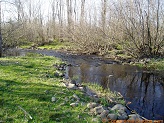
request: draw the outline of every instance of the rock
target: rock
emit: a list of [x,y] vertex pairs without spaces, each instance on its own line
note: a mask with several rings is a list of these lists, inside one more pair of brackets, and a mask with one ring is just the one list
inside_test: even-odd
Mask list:
[[55,72],[54,75],[55,77],[59,77],[59,73],[57,72]]
[[112,110],[123,110],[123,111],[127,110],[127,108],[121,104],[117,104],[110,109]]
[[108,114],[107,118],[111,120],[117,120],[118,116],[115,114]]
[[131,114],[130,116],[129,114],[129,119],[127,120],[143,120],[139,117],[141,116],[137,114]]
[[128,115],[126,113],[121,115],[119,113],[118,117],[118,120],[127,120],[128,119]]
[[79,87],[77,88],[81,91],[84,91],[84,88],[83,87]]
[[88,103],[87,106],[89,109],[94,108],[97,106],[98,106],[98,104],[94,102],[90,102],[92,103]]
[[124,120],[128,119],[128,116],[126,112],[121,108],[121,109],[116,111],[118,111],[118,120]]
[[72,89],[77,89],[76,85],[74,84],[69,83],[67,86],[67,88]]
[[103,106],[97,106],[99,107],[95,107],[94,110],[95,115],[100,114],[104,111],[104,110]]
[[121,109],[116,111],[118,111],[118,120],[124,120],[128,119],[128,116],[126,112],[121,108]]
[[63,73],[59,73],[59,77],[64,77],[65,75]]
[[54,98],[53,96],[51,99],[52,102],[55,102],[56,100],[55,96]]
[[67,84],[62,82],[61,84],[63,87],[67,87]]
[[75,94],[73,94],[73,97],[78,100],[80,100],[80,98]]
[[93,117],[92,122],[96,123],[97,122],[98,123],[99,121],[99,119],[98,118],[94,118]]
[[107,108],[110,112],[111,108],[111,107],[107,107]]
[[79,103],[71,103],[70,106],[74,107],[78,106]]
[[109,112],[109,110],[105,110],[99,115],[101,119],[103,119],[107,118],[107,116]]

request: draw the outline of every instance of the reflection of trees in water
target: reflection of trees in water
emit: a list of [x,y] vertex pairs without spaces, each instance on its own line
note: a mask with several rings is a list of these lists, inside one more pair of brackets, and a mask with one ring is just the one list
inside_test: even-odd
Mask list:
[[[164,84],[163,78],[156,75],[152,73],[140,72],[133,72],[127,71],[127,70],[126,66],[120,67],[122,66],[108,65],[110,66],[104,65],[96,67],[87,64],[83,64],[79,67],[71,67],[69,71],[69,77],[73,76],[78,75],[80,80],[80,81],[89,82],[93,82],[101,84],[104,88],[109,88],[114,91],[119,91],[127,100],[132,102],[131,107],[132,109],[136,110],[139,114],[148,118],[158,117],[157,114],[164,115],[164,112],[162,108],[164,108],[164,98],[162,94],[164,94],[164,89],[163,82]],[[114,75],[110,77],[109,76],[109,75]]]
[[[158,97],[162,99],[160,100],[156,100],[159,93],[163,93],[163,86],[159,86],[162,81],[158,77],[151,73],[141,73],[140,75],[136,73],[136,75],[133,75],[132,79],[131,79],[130,83],[127,87],[128,90],[127,91],[130,96],[133,103],[137,110],[142,116],[154,118],[156,114],[161,112],[162,114],[160,102],[163,100],[162,97]],[[138,92],[134,91],[137,87],[138,88]],[[138,83],[139,86],[137,86],[133,83]],[[138,78],[137,81],[135,81],[136,79],[134,78]],[[137,95],[134,93],[138,93]],[[134,97],[137,96],[138,94],[138,97]],[[158,90],[158,92],[155,91]]]

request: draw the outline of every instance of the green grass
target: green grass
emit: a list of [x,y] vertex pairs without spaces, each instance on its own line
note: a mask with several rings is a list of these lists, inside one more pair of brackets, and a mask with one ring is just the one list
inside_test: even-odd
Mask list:
[[42,46],[38,46],[38,44],[35,44],[31,43],[19,46],[21,48],[25,49],[30,48],[34,46],[39,49],[49,49],[47,50],[51,49],[55,50],[66,49],[70,49],[70,48],[73,44],[71,42],[65,41],[61,42],[57,40],[54,40],[54,41],[48,44],[46,44]]
[[150,70],[153,70],[164,71],[164,58],[160,58],[158,59],[151,59],[148,63],[144,64],[140,63],[140,62],[134,65],[136,65],[140,67],[144,67]]
[[110,99],[111,101],[111,98],[113,102],[111,102],[111,104],[115,102],[116,103],[122,104],[125,105],[125,100],[121,97],[123,96],[118,94],[120,93],[116,92],[111,92],[110,89],[102,89],[104,88],[96,84],[86,84],[86,86],[87,86],[95,92],[97,93],[100,98],[100,101],[103,105],[108,106],[109,106],[109,101],[106,100]]
[[[44,56],[40,55],[35,55],[31,54],[23,57],[12,57],[0,58],[0,122],[10,123],[14,122],[15,123],[25,123],[29,122],[34,123],[49,123],[54,122],[73,123],[78,122],[83,123],[92,122],[92,116],[88,115],[88,112],[85,111],[87,105],[81,105],[81,102],[87,103],[90,102],[90,98],[83,95],[83,93],[77,90],[69,90],[61,85],[60,78],[54,78],[54,71],[56,70],[52,65],[57,63],[60,64],[61,62],[60,60],[53,57]],[[76,107],[70,107],[70,103],[74,102],[72,96],[74,93],[81,98],[79,105]],[[32,119],[22,110],[18,107],[21,107],[32,116]],[[51,97],[56,96],[56,102],[51,102]],[[66,98],[70,99],[67,101],[64,99]],[[78,118],[79,115],[82,118]]]
[[39,49],[51,49],[58,50],[62,48],[66,48],[67,45],[69,45],[65,42],[60,42],[56,40],[52,42],[52,43],[41,46],[38,46]]

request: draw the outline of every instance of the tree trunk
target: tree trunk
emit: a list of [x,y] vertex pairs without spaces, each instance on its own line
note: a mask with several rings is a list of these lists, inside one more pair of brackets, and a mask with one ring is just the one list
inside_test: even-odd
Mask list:
[[2,40],[1,27],[1,0],[0,2],[0,57],[2,57]]
[[84,15],[85,11],[84,13],[85,0],[81,0],[81,10],[80,23],[82,27],[84,23]]
[[106,19],[107,7],[107,0],[102,0],[102,29],[105,34]]

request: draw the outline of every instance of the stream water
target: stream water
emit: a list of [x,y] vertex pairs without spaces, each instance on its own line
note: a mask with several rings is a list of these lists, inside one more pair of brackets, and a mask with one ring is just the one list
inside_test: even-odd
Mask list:
[[67,67],[66,72],[66,76],[70,77],[71,78],[76,78],[76,80],[80,83],[84,82],[88,82],[95,83],[102,86],[104,88],[108,88],[112,91],[117,91],[121,93],[126,101],[126,102],[130,101],[132,103],[128,106],[134,110],[142,116],[148,119],[153,120],[164,120],[164,73],[162,72],[153,72],[142,69],[135,66],[125,65],[121,65],[116,62],[109,59],[103,59],[103,58],[92,55],[89,56],[85,55],[74,55],[67,53],[63,53],[50,50],[10,50],[5,54],[8,55],[16,55],[14,56],[24,55],[28,52],[32,52],[39,53],[46,55],[58,57],[72,65]]

